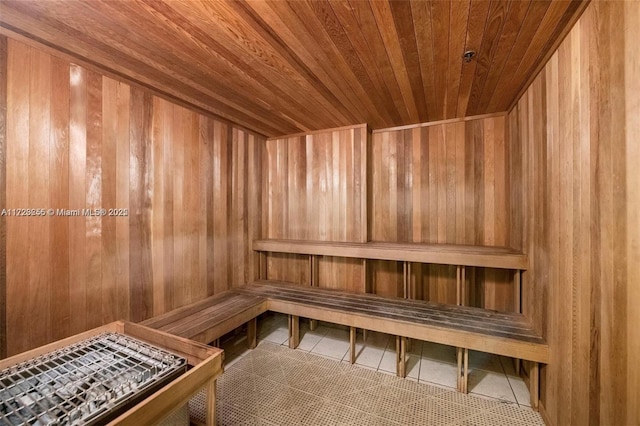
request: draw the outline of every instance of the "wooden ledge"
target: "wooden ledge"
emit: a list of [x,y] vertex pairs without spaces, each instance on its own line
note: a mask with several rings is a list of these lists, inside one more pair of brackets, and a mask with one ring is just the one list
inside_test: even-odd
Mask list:
[[341,242],[297,240],[261,239],[253,242],[253,251],[282,253],[382,260],[479,267],[520,270],[527,270],[527,254],[505,247],[462,245],[407,243],[375,242],[360,243],[354,242]]

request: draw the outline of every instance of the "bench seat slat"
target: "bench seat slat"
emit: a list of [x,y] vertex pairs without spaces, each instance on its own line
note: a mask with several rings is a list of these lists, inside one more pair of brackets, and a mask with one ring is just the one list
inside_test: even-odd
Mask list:
[[[439,343],[540,362],[548,363],[548,346],[521,314],[498,313],[478,308],[444,305],[414,300],[388,298],[369,294],[354,294],[336,290],[316,288],[275,281],[259,281],[231,291],[261,296],[268,300],[268,309],[277,312],[310,318]],[[506,325],[505,318],[511,318],[511,325]],[[473,319],[473,314],[477,314],[477,319]]]
[[[508,313],[493,310],[471,307],[443,304],[412,299],[396,298],[387,296],[383,297],[366,293],[349,293],[328,289],[316,288],[310,289],[307,287],[295,285],[284,291],[291,292],[298,292],[300,296],[309,297],[329,297],[337,303],[340,301],[360,301],[363,303],[374,303],[378,306],[388,307],[389,309],[400,308],[418,312],[432,313],[437,312],[445,316],[455,315],[461,318],[467,317],[474,320],[485,318],[490,319],[496,323],[503,323],[510,326],[521,323],[523,327],[529,328],[528,320],[522,314]],[[278,283],[274,286],[269,286],[276,281],[270,280],[266,281],[256,281],[254,284],[259,284],[272,291],[282,290]],[[322,293],[327,290],[330,293]]]
[[461,329],[471,332],[518,339],[538,343],[544,341],[523,321],[524,317],[520,314],[513,314],[513,320],[510,324],[499,320],[493,321],[482,309],[474,308],[478,314],[483,314],[483,318],[474,318],[468,315],[469,308],[462,310],[462,314],[448,310],[444,313],[440,308],[447,305],[434,304],[427,302],[416,302],[423,305],[420,310],[412,309],[411,305],[404,303],[405,299],[395,299],[399,303],[395,305],[385,298],[372,296],[359,298],[360,294],[346,294],[333,290],[313,288],[309,289],[304,287],[286,284],[278,285],[257,282],[241,290],[253,294],[259,294],[266,298],[316,306],[330,309],[357,312],[362,314],[400,320],[404,320],[422,324]]

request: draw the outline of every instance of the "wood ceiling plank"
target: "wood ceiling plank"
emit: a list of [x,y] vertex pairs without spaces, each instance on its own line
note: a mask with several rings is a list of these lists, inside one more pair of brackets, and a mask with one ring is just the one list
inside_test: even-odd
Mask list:
[[[224,42],[224,36],[218,32],[214,32],[215,26],[209,25],[201,20],[190,19],[190,15],[184,16],[169,7],[175,3],[168,4],[155,2],[151,7],[172,25],[177,27],[176,33],[185,37],[185,49],[190,45],[196,46],[191,60],[185,63],[186,68],[202,68],[210,77],[204,76],[193,81],[203,81],[208,86],[214,82],[223,87],[233,87],[242,90],[243,98],[262,107],[282,120],[291,121],[300,128],[309,128],[309,122],[315,114],[317,119],[329,121],[334,119],[327,108],[321,108],[314,93],[305,93],[305,97],[300,97],[300,91],[291,93],[289,80],[282,78],[282,74],[270,69],[263,70],[258,66],[250,63],[251,57],[242,58],[241,54],[234,52],[230,42]],[[170,50],[172,41],[168,40]]]
[[[382,61],[377,61],[370,47],[371,43],[364,34],[362,29],[354,13],[354,8],[347,2],[340,0],[329,0],[332,9],[347,35],[352,46],[369,75],[385,106],[389,115],[389,121],[398,122],[402,120],[399,110],[402,108],[402,99],[401,94],[394,96],[392,88],[385,80],[382,70],[383,68]],[[395,87],[399,91],[396,83]]]
[[369,3],[386,50],[396,78],[401,89],[406,106],[409,113],[409,117],[412,122],[418,122],[420,115],[411,83],[408,70],[402,54],[400,41],[396,29],[391,10],[390,5],[387,1]]
[[[378,122],[381,124],[390,122],[386,117],[393,115],[397,116],[392,107],[390,112],[388,106],[393,106],[388,99],[381,98],[382,89],[374,84],[365,66],[361,60],[360,55],[356,52],[350,39],[352,35],[347,33],[336,15],[330,3],[323,1],[313,1],[308,3],[319,21],[332,41],[337,50],[351,70],[356,80],[354,83],[360,85],[364,91],[365,96],[369,97],[379,116]],[[370,71],[375,71],[376,67],[372,66]]]
[[414,27],[414,20],[412,16],[411,4],[408,2],[401,2],[393,1],[389,3],[399,40],[401,49],[418,112],[420,122],[428,121],[429,111],[427,107],[422,78],[421,68],[417,46],[416,34]]
[[396,112],[400,115],[400,122],[411,122],[409,112],[404,101],[402,90],[394,74],[392,64],[384,45],[384,42],[377,26],[373,12],[367,2],[357,1],[349,1],[349,6],[367,43],[372,56],[379,69],[386,86],[391,94],[395,107]]
[[[213,114],[265,134],[276,131],[266,118],[256,119],[230,105],[227,99],[219,95],[213,97],[198,91],[167,75],[159,72],[144,61],[121,54],[117,49],[101,40],[90,37],[84,33],[52,18],[48,14],[39,15],[37,11],[33,11],[33,2],[2,2],[2,26],[27,36],[44,45],[60,49],[65,53],[108,71],[118,77],[131,80],[143,86],[155,88],[168,97],[185,101]],[[69,16],[72,21],[82,19],[73,13]]]
[[[368,122],[374,129],[500,111],[510,106],[580,14],[589,0],[512,2],[505,0],[418,1],[408,2],[390,0],[369,2],[355,0],[305,1],[269,1],[142,0],[134,2],[6,0],[2,2],[1,33],[20,39],[29,38],[52,49],[60,49],[62,56],[125,81],[129,81],[173,102],[234,122],[268,136],[288,134]],[[461,57],[466,48],[478,51],[477,60],[466,65]]]
[[[229,61],[235,64],[234,73],[240,69],[252,72],[254,81],[261,81],[272,86],[275,85],[281,89],[273,93],[265,93],[263,98],[257,98],[255,90],[255,83],[249,82],[245,99],[255,106],[267,109],[272,119],[294,121],[298,127],[307,128],[307,124],[302,124],[301,121],[310,119],[297,113],[302,109],[295,103],[285,103],[285,107],[270,105],[274,100],[281,97],[280,92],[286,93],[287,99],[300,98],[301,91],[306,95],[301,97],[311,101],[321,98],[314,92],[307,92],[307,86],[292,87],[291,81],[299,81],[296,71],[290,67],[290,61],[281,57],[261,35],[258,30],[243,17],[239,17],[229,8],[222,9],[222,3],[205,4],[193,3],[172,2],[170,3],[150,3],[156,7],[162,9],[169,20],[179,20],[181,27],[186,28],[189,38],[193,33],[202,39],[195,39],[203,45],[211,46],[228,61],[221,66],[229,68]],[[322,120],[327,111],[331,111],[331,105],[327,102],[317,115],[317,119]],[[237,79],[231,86],[238,87],[241,83]],[[217,21],[220,25],[210,25]],[[282,117],[272,117],[278,114]],[[216,67],[213,63],[210,67]]]
[[515,44],[518,35],[522,28],[522,24],[530,6],[531,2],[522,1],[518,1],[511,4],[505,20],[504,28],[502,30],[490,68],[491,72],[488,75],[486,80],[478,103],[477,110],[486,111],[491,97],[494,92],[501,74]]
[[331,63],[324,51],[309,51],[306,47],[315,45],[316,41],[313,34],[310,34],[305,22],[301,21],[285,2],[249,2],[243,3],[247,10],[252,10],[255,19],[260,19],[265,31],[270,31],[283,55],[287,57],[300,75],[302,85],[303,79],[314,88],[330,110],[336,111],[337,122],[328,127],[335,127],[355,119],[356,115],[350,99],[331,73]]
[[420,1],[418,2],[411,2],[411,9],[414,22],[414,28],[419,61],[422,77],[423,87],[423,91],[426,98],[427,110],[431,118],[437,109],[434,93],[435,91],[433,43],[433,37],[431,13],[431,8],[428,1]]
[[576,1],[572,2],[560,21],[552,35],[548,39],[546,44],[543,48],[534,65],[528,74],[528,77],[521,83],[519,91],[511,98],[513,99],[506,110],[510,111],[517,102],[531,84],[534,79],[544,67],[564,39],[574,26],[588,5],[591,0],[586,0],[580,2]]
[[463,69],[463,55],[465,48],[467,30],[470,11],[470,1],[456,1],[451,3],[450,16],[449,48],[449,54],[447,78],[447,93],[445,109],[445,118],[453,118],[457,116],[459,96],[459,92]]
[[[292,120],[296,126],[304,128],[309,126],[311,111],[299,97],[293,96],[274,83],[272,78],[267,78],[254,67],[249,66],[230,50],[227,45],[208,35],[193,22],[185,18],[170,8],[170,4],[156,2],[151,4],[129,2],[119,3],[110,2],[106,6],[112,6],[109,13],[122,15],[117,20],[127,26],[134,25],[145,17],[146,36],[140,47],[170,63],[175,70],[178,66],[181,74],[190,76],[189,84],[202,86],[209,90],[226,92],[232,88],[236,98],[251,99],[268,113],[274,114],[285,122]],[[321,110],[318,116],[324,119],[326,110]],[[169,28],[171,36],[167,36]]]
[[[102,3],[88,3],[82,10],[91,21],[92,32],[108,38],[110,45],[116,44],[118,50],[153,66],[155,68],[212,97],[221,96],[235,107],[258,119],[269,117],[275,125],[287,125],[291,118],[283,118],[277,112],[285,107],[285,104],[277,105],[277,110],[268,104],[255,102],[259,95],[276,100],[280,98],[264,90],[260,92],[261,86],[255,80],[243,81],[242,77],[247,74],[242,70],[248,68],[242,63],[228,60],[222,63],[206,64],[216,57],[210,49],[209,55],[199,56],[191,51],[194,28],[183,29],[175,25],[176,21],[188,24],[188,22],[166,8],[163,9],[164,15],[159,11],[146,7],[143,3],[125,2],[106,2]],[[130,38],[126,29],[138,25],[146,36],[142,38]],[[104,25],[101,18],[106,13],[115,19],[108,25]],[[225,51],[225,56],[235,59],[231,52]],[[226,75],[216,72],[216,70],[228,70]],[[222,50],[222,44],[217,44],[214,48]],[[150,12],[156,15],[149,18]],[[159,7],[165,3],[156,3]],[[160,21],[162,25],[153,25]]]
[[[551,2],[533,37],[530,40],[519,65],[513,74],[510,75],[510,81],[502,86],[502,93],[509,93],[513,96],[517,93],[523,81],[526,81],[535,68],[537,58],[543,54],[543,50],[550,35],[558,29],[558,25],[565,13],[578,7],[580,3],[568,2]],[[491,106],[505,110],[510,106],[510,99],[505,96],[500,100],[494,103],[492,99]]]
[[432,23],[434,78],[434,91],[433,95],[435,98],[436,110],[429,120],[434,121],[445,119],[446,111],[445,109],[448,59],[449,52],[448,39],[450,28],[449,22],[450,16],[450,2],[433,1],[430,2]]
[[[490,2],[486,1],[472,1],[470,7],[465,46],[465,50],[470,50],[478,52],[482,43],[489,10]],[[457,116],[462,117],[466,115],[469,97],[478,61],[474,60],[468,63],[463,63],[462,75],[459,90]]]
[[513,47],[498,79],[494,93],[490,95],[491,97],[489,105],[489,109],[495,109],[497,106],[495,97],[497,88],[501,88],[500,96],[506,95],[502,89],[515,72],[518,67],[527,48],[538,27],[551,3],[549,0],[532,1],[525,17],[521,23],[521,27]]
[[510,7],[510,3],[505,0],[492,0],[489,15],[482,44],[477,56],[477,66],[469,98],[468,106],[466,111],[468,115],[475,115],[478,110],[478,105],[483,88],[490,71],[490,67],[493,60],[504,25],[506,16]]

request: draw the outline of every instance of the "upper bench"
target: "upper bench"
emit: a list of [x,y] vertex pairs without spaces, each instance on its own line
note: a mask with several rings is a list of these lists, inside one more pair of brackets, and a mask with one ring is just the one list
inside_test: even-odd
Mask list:
[[521,270],[527,270],[527,254],[505,247],[440,244],[408,243],[374,242],[359,243],[355,242],[338,242],[278,239],[262,239],[253,241],[253,250],[260,252],[271,252],[308,255],[313,255],[382,260],[449,265]]

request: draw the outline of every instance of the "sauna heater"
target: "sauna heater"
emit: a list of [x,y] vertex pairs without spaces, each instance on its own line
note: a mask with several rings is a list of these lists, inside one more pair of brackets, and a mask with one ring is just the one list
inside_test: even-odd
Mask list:
[[185,359],[159,348],[119,333],[104,333],[71,345],[20,363],[0,371],[0,425],[32,425],[103,424],[115,418],[186,371],[188,363]]

